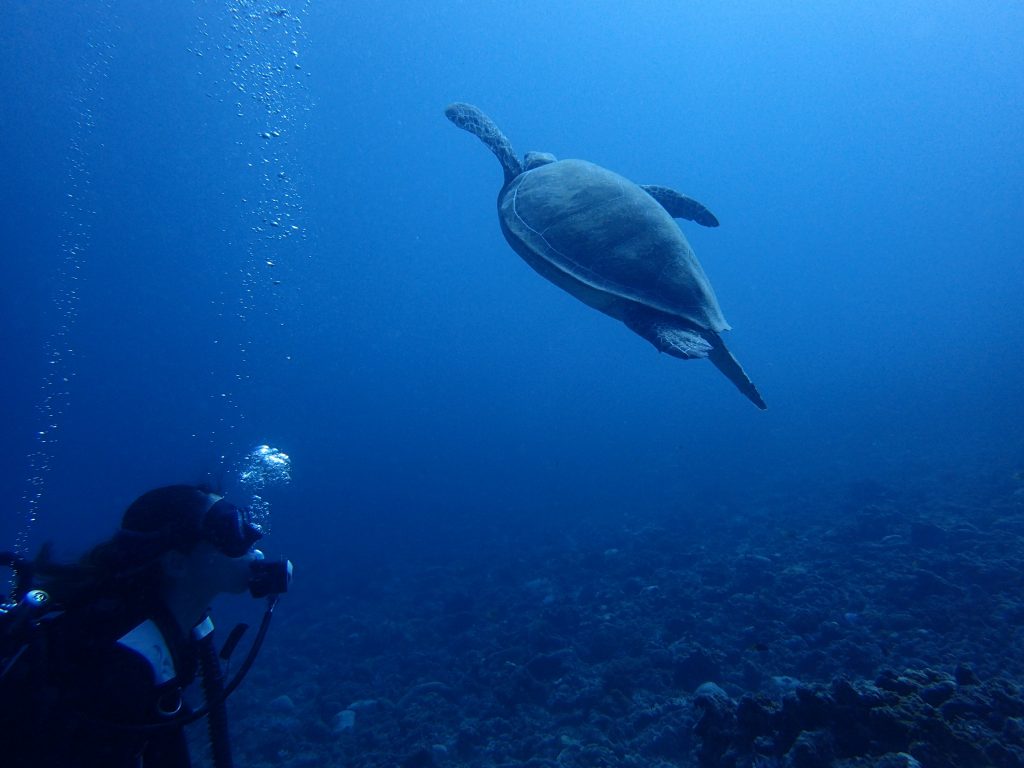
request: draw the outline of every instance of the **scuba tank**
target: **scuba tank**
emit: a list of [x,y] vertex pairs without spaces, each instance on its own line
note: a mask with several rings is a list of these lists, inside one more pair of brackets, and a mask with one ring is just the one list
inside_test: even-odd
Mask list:
[[[226,700],[243,680],[261,649],[280,595],[288,589],[292,574],[292,564],[289,560],[270,561],[253,561],[250,579],[250,593],[255,597],[267,597],[267,605],[257,633],[243,662],[226,685],[213,639],[213,623],[208,617],[193,629],[192,636],[197,645],[205,704],[197,710],[173,716],[156,723],[141,725],[91,720],[98,727],[143,734],[155,734],[168,729],[182,728],[207,716],[212,757],[216,768],[232,768],[233,764],[227,723]],[[24,654],[36,640],[45,642],[45,621],[63,612],[46,591],[31,588],[33,571],[31,562],[12,553],[0,553],[0,567],[9,567],[15,572],[15,584],[9,600],[0,603],[0,685],[22,657],[32,658],[33,654]],[[240,623],[229,635],[219,655],[221,659],[228,660],[248,626]]]

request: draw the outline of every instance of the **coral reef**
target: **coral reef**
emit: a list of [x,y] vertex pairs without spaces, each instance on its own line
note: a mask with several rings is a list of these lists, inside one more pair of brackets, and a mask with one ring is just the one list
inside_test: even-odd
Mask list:
[[287,597],[261,660],[230,704],[238,763],[253,767],[454,766],[528,768],[819,766],[1024,766],[1024,656],[1019,626],[1024,615],[1024,497],[1013,484],[982,478],[895,491],[865,482],[848,496],[768,499],[762,507],[643,518],[632,515],[475,531],[453,530],[451,549],[393,557],[378,552],[357,563],[306,563],[294,594]]

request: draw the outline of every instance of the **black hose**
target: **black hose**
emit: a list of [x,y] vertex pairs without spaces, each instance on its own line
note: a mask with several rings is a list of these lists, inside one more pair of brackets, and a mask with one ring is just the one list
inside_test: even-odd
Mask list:
[[[201,708],[188,714],[179,715],[162,722],[150,724],[129,724],[86,719],[95,725],[121,731],[155,734],[168,729],[187,726],[210,714],[216,706],[226,713],[225,700],[240,684],[253,664],[261,648],[267,633],[279,598],[278,593],[268,596],[268,603],[256,635],[245,659],[228,684],[223,687],[223,678],[219,673],[219,664],[216,669],[221,681],[221,691],[211,698],[210,692],[205,690],[206,677],[204,672],[204,691],[206,695],[206,702]],[[205,660],[206,654],[201,643],[199,651],[201,670],[205,670]]]
[[199,641],[199,658],[202,675],[202,683],[208,708],[208,726],[211,750],[214,766],[218,768],[233,768],[233,762],[228,727],[223,675],[213,641],[212,631]]

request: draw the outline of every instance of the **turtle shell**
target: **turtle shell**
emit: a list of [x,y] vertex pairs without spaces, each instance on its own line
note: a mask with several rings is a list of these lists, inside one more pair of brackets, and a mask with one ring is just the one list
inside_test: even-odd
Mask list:
[[[653,197],[628,179],[594,164],[579,160],[562,160],[536,167],[515,177],[499,195],[499,214],[504,232],[512,247],[539,271],[588,303],[595,290],[650,307],[687,321],[697,328],[717,332],[729,329],[704,271],[675,221]],[[556,279],[549,271],[548,265],[573,280]]]

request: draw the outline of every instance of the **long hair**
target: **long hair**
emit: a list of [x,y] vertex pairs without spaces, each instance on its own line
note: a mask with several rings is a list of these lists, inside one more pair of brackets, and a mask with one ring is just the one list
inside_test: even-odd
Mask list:
[[44,590],[49,594],[51,603],[56,607],[65,608],[88,601],[100,595],[134,600],[155,598],[160,588],[162,571],[159,554],[154,552],[150,557],[140,557],[127,546],[119,532],[110,539],[95,546],[74,562],[62,562],[53,558],[53,543],[45,543],[29,566],[31,583],[30,587]]
[[[205,486],[174,485],[155,489],[142,495],[129,506],[123,517],[121,527],[113,536],[93,547],[73,563],[60,563],[52,557],[52,543],[44,545],[35,559],[28,565],[32,587],[46,590],[56,605],[67,606],[101,595],[147,602],[159,594],[162,574],[161,557],[171,550],[190,551],[201,538],[201,520],[210,500]],[[20,578],[22,568],[15,566],[20,583],[29,580]]]

